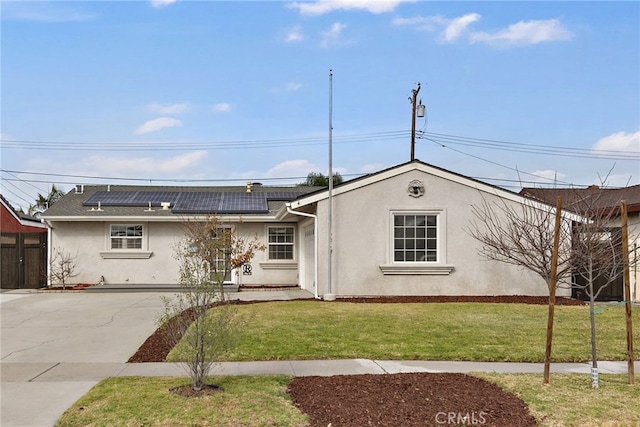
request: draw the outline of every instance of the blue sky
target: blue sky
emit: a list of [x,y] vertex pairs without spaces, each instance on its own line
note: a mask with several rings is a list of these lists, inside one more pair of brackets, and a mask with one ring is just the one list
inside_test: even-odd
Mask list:
[[426,117],[416,119],[416,159],[516,191],[523,186],[607,184],[617,186],[640,184],[640,2],[461,2],[331,0],[308,2],[266,1],[166,1],[2,2],[1,6],[1,130],[2,194],[15,205],[25,207],[54,183],[67,191],[75,184],[236,184],[251,180],[275,185],[300,182],[310,172],[328,172],[329,106],[331,102],[333,168],[348,179],[410,160],[411,106],[409,98],[420,81],[419,98],[427,108]]

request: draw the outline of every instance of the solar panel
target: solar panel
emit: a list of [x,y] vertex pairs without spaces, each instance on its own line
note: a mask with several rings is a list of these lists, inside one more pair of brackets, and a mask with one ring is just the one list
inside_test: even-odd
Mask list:
[[245,193],[223,193],[222,203],[220,208],[220,212],[231,213],[256,212],[268,212],[267,202],[264,193]]
[[182,193],[173,191],[141,191],[137,192],[133,199],[133,202],[138,203],[145,206],[150,202],[152,203],[152,206],[160,206],[161,203],[166,202],[170,202],[172,205],[175,204],[180,197]]
[[187,213],[199,213],[216,212],[219,210],[222,198],[221,193],[215,192],[183,192],[173,208],[174,212]]
[[250,193],[242,191],[108,191],[99,191],[90,196],[82,205],[87,206],[97,206],[99,202],[102,206],[141,207],[151,205],[158,208],[164,202],[170,202],[174,213],[188,213],[192,214],[215,213],[237,214],[248,213],[269,213],[268,201],[287,201],[292,200],[309,191],[290,189],[292,190],[264,191],[254,191]]

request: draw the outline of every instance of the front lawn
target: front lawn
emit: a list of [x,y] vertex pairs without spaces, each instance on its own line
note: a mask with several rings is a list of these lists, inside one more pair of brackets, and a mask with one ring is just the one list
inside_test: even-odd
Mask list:
[[[326,359],[361,358],[375,359],[543,362],[544,357],[547,314],[547,307],[543,305],[474,303],[414,303],[402,304],[332,303],[312,301],[284,301],[238,306],[249,322],[238,347],[223,358],[228,361]],[[590,360],[589,308],[585,306],[556,306],[552,360],[556,362],[584,362]],[[626,339],[624,307],[619,305],[604,305],[607,309],[597,314],[598,356],[599,360],[626,360]],[[640,307],[634,307],[634,338],[636,354],[640,354]],[[169,355],[168,360],[175,361],[181,359],[178,347]]]
[[[295,407],[285,391],[290,378],[286,376],[239,376],[235,377],[211,377],[208,382],[223,386],[226,391],[212,396],[193,398],[180,397],[169,392],[170,388],[190,383],[186,378],[111,378],[103,381],[68,409],[57,423],[57,427],[138,426],[217,426],[221,427],[254,426],[267,426],[300,427],[306,424],[306,416]],[[531,374],[476,374],[480,377],[496,383],[525,401],[541,427],[561,426],[566,427],[630,427],[640,425],[640,387],[626,384],[627,375],[601,375],[601,388],[595,390],[591,389],[589,376],[577,374],[553,374],[551,385],[542,386],[542,376]]]

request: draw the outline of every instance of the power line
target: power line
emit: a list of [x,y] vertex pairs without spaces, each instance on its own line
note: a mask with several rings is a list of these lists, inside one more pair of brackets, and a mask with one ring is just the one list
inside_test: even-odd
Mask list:
[[558,147],[546,145],[518,143],[504,141],[485,139],[457,136],[428,132],[423,132],[419,137],[439,143],[474,147],[497,150],[504,152],[517,152],[544,155],[550,155],[577,158],[591,158],[617,160],[640,160],[640,153],[616,150],[598,150],[570,147]]
[[[111,151],[147,151],[151,148],[155,151],[216,150],[265,149],[288,147],[300,147],[327,144],[325,135],[316,137],[284,139],[236,140],[226,141],[101,141],[95,142],[73,141],[17,140],[0,139],[3,149],[44,150],[63,151],[67,150],[80,151],[97,151],[107,149]],[[598,150],[570,147],[561,147],[548,145],[520,143],[490,139],[460,136],[429,132],[419,131],[417,137],[448,144],[489,149],[505,152],[519,152],[531,154],[562,156],[576,158],[589,158],[619,160],[640,160],[640,153],[615,150]],[[347,134],[334,136],[334,142],[340,144],[353,144],[395,140],[406,140],[410,135],[410,131],[398,130],[391,131],[361,134]]]
[[[12,170],[0,169],[0,172],[5,172],[11,174],[21,174],[48,177],[85,179],[101,181],[112,181],[151,182],[196,183],[219,182],[244,182],[249,181],[253,182],[272,181],[303,181],[307,179],[307,176],[260,178],[219,178],[197,179],[171,178],[137,178],[115,177],[100,176],[80,175],[52,173],[18,171]],[[16,177],[17,178],[3,178],[4,181],[13,181],[47,183],[51,183],[51,181],[30,179],[32,180],[27,180]],[[364,174],[346,174],[342,177],[356,177]],[[74,184],[77,182],[65,182],[56,180],[57,183],[68,184]]]
[[[172,141],[109,141],[91,142],[69,141],[23,140],[0,140],[3,149],[48,150],[63,151],[67,150],[80,151],[97,151],[107,149],[113,151],[147,151],[151,148],[155,151],[177,151],[210,149],[223,150],[256,149],[291,147],[300,147],[326,144],[326,136],[286,139],[243,140],[229,141],[184,141],[180,142]],[[408,131],[391,131],[365,134],[349,134],[336,137],[337,143],[344,144],[401,139],[408,137]]]

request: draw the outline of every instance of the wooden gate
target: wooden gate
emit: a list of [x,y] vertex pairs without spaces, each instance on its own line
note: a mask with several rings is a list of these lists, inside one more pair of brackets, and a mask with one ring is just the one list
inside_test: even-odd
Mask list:
[[2,233],[0,240],[0,258],[1,262],[0,283],[0,288],[19,289],[36,289],[46,285],[46,264],[47,260],[46,237],[46,233]]

